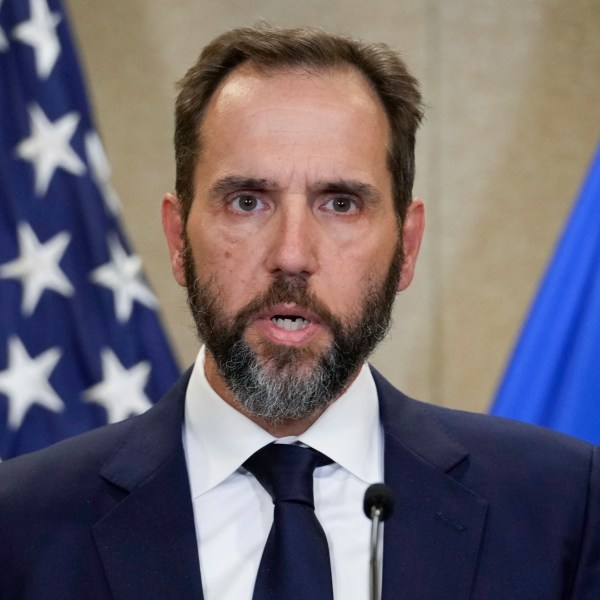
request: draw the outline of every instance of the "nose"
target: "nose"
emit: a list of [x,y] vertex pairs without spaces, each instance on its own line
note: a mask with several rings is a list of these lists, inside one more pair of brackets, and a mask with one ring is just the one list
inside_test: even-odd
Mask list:
[[319,226],[310,206],[305,197],[298,195],[287,197],[280,203],[276,216],[272,222],[273,228],[270,233],[271,241],[267,258],[268,268],[272,274],[278,274],[308,277],[316,272],[318,265],[317,259]]

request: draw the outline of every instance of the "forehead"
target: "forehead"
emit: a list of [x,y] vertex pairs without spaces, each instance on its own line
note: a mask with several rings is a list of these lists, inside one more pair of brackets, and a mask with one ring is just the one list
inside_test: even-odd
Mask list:
[[317,96],[327,97],[332,90],[337,87],[337,94],[341,100],[355,108],[361,107],[372,112],[384,112],[383,106],[376,92],[365,76],[356,68],[351,65],[343,65],[327,67],[300,66],[294,67],[257,67],[250,63],[243,63],[227,75],[214,92],[207,106],[207,112],[237,102],[250,102],[260,97],[262,101],[266,101],[270,91],[277,89],[282,95],[277,99],[293,104],[300,88]]
[[267,72],[259,71],[247,63],[236,69],[220,84],[207,107],[201,127],[202,162],[209,157],[231,162],[234,156],[245,156],[246,162],[251,163],[251,152],[267,146],[278,149],[280,153],[270,157],[271,162],[287,160],[288,164],[296,157],[303,165],[308,160],[324,169],[328,163],[338,162],[348,167],[362,162],[366,170],[377,163],[385,168],[389,135],[388,120],[380,100],[366,79],[358,70],[351,66],[317,71],[303,68],[281,69]]

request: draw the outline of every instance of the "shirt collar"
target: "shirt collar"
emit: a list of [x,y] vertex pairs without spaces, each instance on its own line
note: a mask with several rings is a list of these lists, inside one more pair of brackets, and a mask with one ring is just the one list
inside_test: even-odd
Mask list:
[[[186,393],[184,428],[184,442],[192,495],[195,498],[217,486],[238,469],[254,452],[277,439],[223,400],[210,386],[204,372],[205,350],[202,346],[194,365]],[[303,434],[295,438],[286,438],[286,442],[300,442],[320,451],[356,477],[368,483],[381,480],[383,474],[382,439],[380,428],[376,387],[369,368],[365,363],[354,381],[342,396],[332,403],[316,422]]]

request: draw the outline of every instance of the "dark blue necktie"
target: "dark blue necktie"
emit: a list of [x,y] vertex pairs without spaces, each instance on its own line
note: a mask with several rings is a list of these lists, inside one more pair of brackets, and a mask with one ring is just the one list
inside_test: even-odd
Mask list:
[[274,504],[274,519],[261,560],[254,590],[253,600],[332,600],[333,596],[329,550],[324,532],[314,513],[313,474],[315,468],[331,463],[330,459],[315,450],[294,445],[271,444],[258,451],[244,463],[244,467],[253,474],[271,496]]

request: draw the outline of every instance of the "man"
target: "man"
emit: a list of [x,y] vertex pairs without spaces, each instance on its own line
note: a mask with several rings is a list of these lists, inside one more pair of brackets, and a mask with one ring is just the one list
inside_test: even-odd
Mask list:
[[[394,294],[410,285],[423,231],[423,203],[411,197],[415,132],[422,115],[417,84],[398,57],[385,46],[368,45],[318,31],[241,29],[228,32],[213,41],[181,82],[176,111],[177,192],[163,198],[163,222],[176,281],[185,287],[203,347],[195,364],[158,405],[145,414],[9,462],[0,467],[0,599],[77,598],[332,598],[347,600],[368,597],[369,522],[361,513],[362,496],[369,483],[385,479],[396,499],[397,511],[385,525],[382,584],[385,599],[454,600],[597,599],[600,595],[600,474],[597,451],[585,443],[521,424],[424,405],[404,396],[364,363],[387,330]],[[314,453],[314,506],[306,522],[320,530],[309,541],[297,526],[289,546],[272,553],[272,539],[305,517],[284,518],[268,482],[259,457],[263,448],[277,449],[272,456]],[[280,570],[304,568],[317,555],[304,580]],[[263,576],[278,581],[263,597]],[[288,517],[303,503],[293,499]],[[286,560],[306,548],[303,559]]]

